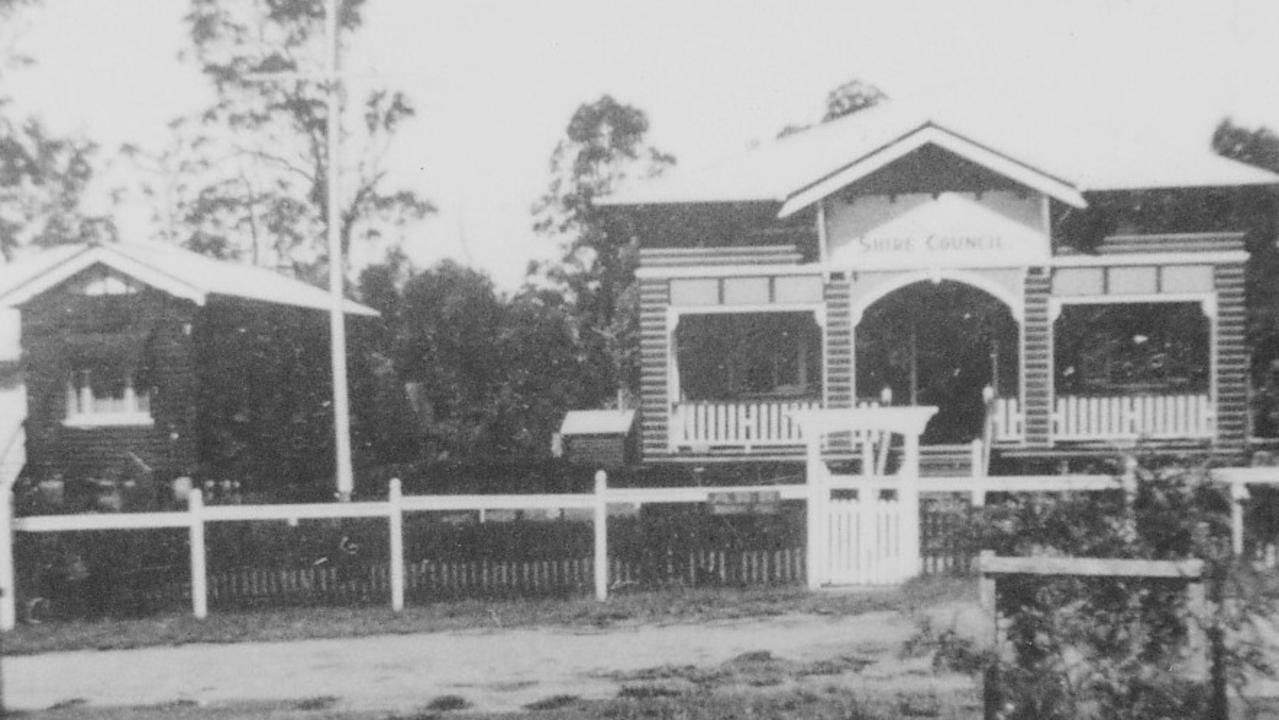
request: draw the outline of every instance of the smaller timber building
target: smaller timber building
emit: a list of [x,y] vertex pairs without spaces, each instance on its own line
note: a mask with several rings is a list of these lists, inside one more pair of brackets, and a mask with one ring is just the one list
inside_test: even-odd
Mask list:
[[[331,453],[314,453],[315,445],[331,447],[330,377],[327,292],[261,268],[218,261],[171,246],[140,242],[56,247],[26,261],[31,270],[0,295],[0,303],[21,310],[21,338],[27,399],[25,476],[31,481],[84,482],[100,486],[145,479],[159,487],[178,476],[245,481],[274,485],[300,483],[331,473]],[[348,315],[376,315],[375,310],[347,301]]]
[[1197,146],[1117,135],[1087,143],[1044,133],[982,132],[884,104],[778,140],[704,170],[678,171],[628,187],[604,199],[614,230],[639,236],[640,248],[641,439],[644,462],[791,457],[803,452],[803,440],[790,415],[800,410],[868,405],[932,405],[940,408],[925,432],[924,443],[958,452],[980,439],[1006,467],[1055,466],[1137,444],[1161,450],[1243,453],[1248,432],[1248,358],[1245,343],[1245,274],[1249,233],[1272,231],[1278,175],[1214,155],[1205,136]]

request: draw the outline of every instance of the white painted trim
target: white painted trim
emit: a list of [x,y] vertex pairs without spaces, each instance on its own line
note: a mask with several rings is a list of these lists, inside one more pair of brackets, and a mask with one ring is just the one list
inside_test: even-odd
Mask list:
[[1076,188],[1055,178],[993,151],[936,125],[927,124],[888,145],[858,159],[826,178],[792,193],[785,201],[779,213],[779,218],[785,218],[884,167],[927,144],[934,144],[953,153],[1028,187],[1078,208],[1087,207],[1087,202]]
[[817,264],[790,264],[780,265],[754,264],[747,265],[676,266],[662,267],[641,267],[636,270],[636,278],[641,279],[690,279],[732,277],[807,276],[821,277],[824,267]]
[[1024,297],[1017,297],[1002,285],[977,272],[960,269],[933,269],[898,273],[890,279],[877,285],[851,305],[850,312],[852,325],[855,329],[860,323],[865,311],[875,302],[898,290],[915,283],[927,281],[936,283],[944,279],[967,285],[983,291],[1004,303],[1009,309],[1014,319],[1019,325],[1023,323],[1024,313]]
[[97,414],[91,413],[77,415],[64,420],[63,425],[67,427],[80,428],[136,426],[134,427],[153,426],[155,421],[150,414],[138,412],[139,413],[107,413]]
[[747,314],[793,312],[813,312],[819,325],[824,327],[826,323],[826,308],[823,302],[808,303],[745,304],[737,305],[671,305],[667,307],[668,321],[673,317],[678,322],[678,316],[692,314]]
[[1054,256],[1051,260],[1052,267],[1098,267],[1121,266],[1166,265],[1201,265],[1243,263],[1247,261],[1249,256],[1246,251],[1215,251],[1210,252],[1127,253],[1098,255],[1088,254]]
[[1204,293],[1177,293],[1074,295],[1049,296],[1049,320],[1054,322],[1060,314],[1062,305],[1071,305],[1174,303],[1198,303],[1208,317],[1215,315],[1217,297],[1215,292]]
[[207,295],[201,290],[178,280],[171,276],[109,249],[109,246],[92,246],[34,277],[0,297],[0,304],[14,306],[22,304],[69,279],[80,272],[97,264],[108,266],[143,283],[173,296],[189,300],[197,305],[204,305]]
[[826,203],[824,199],[817,203],[817,222],[819,253],[819,260],[821,265],[825,266],[828,262],[829,255],[828,240],[828,229],[826,213]]

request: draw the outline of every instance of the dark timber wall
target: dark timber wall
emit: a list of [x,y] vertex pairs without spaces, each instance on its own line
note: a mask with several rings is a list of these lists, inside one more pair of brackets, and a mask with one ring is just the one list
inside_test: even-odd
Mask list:
[[[118,471],[136,472],[137,466],[130,453],[161,475],[170,477],[190,472],[195,464],[194,435],[195,393],[189,332],[196,308],[194,304],[147,288],[133,294],[89,297],[55,287],[22,307],[22,332],[28,400],[27,439],[28,471],[41,474],[59,473],[72,477],[101,477]],[[66,387],[70,372],[78,363],[99,361],[136,363],[141,383],[150,389],[153,426],[66,427]]]

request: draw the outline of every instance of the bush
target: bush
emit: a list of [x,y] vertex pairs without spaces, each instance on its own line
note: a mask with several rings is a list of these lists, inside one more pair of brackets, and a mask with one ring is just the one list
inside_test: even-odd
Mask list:
[[[1258,647],[1247,642],[1243,630],[1249,618],[1270,610],[1273,596],[1262,579],[1230,555],[1229,500],[1226,488],[1210,483],[1206,470],[1167,468],[1157,471],[1137,469],[1135,489],[1077,495],[1016,497],[978,513],[983,545],[1002,555],[1057,556],[1167,560],[1199,558],[1205,561],[1211,616],[1197,620],[1189,616],[1183,582],[1146,579],[1075,577],[1011,577],[1000,580],[999,613],[1010,621],[1005,636],[1012,649],[1011,662],[998,667],[1001,718],[1153,718],[1200,717],[1211,707],[1221,707],[1227,682],[1241,683],[1245,670],[1267,670]],[[1187,640],[1198,621],[1211,644],[1212,670],[1207,682],[1187,681]]]

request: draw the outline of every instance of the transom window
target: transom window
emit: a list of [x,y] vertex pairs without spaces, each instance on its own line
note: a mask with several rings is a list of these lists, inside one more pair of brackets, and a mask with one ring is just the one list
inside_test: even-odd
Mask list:
[[105,367],[73,369],[68,377],[66,391],[66,424],[87,426],[100,425],[145,425],[153,423],[149,388],[140,387],[134,371],[130,369],[116,369]]
[[92,297],[126,295],[134,294],[141,290],[141,285],[133,279],[127,276],[99,266],[83,273],[73,286],[73,291],[83,295]]

